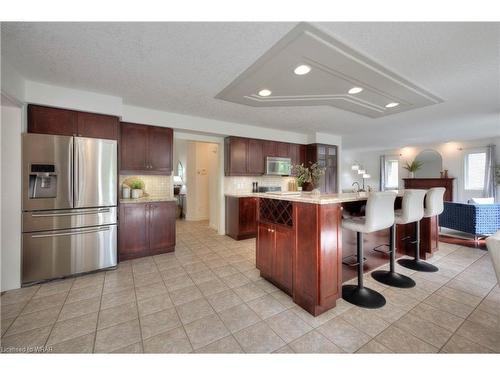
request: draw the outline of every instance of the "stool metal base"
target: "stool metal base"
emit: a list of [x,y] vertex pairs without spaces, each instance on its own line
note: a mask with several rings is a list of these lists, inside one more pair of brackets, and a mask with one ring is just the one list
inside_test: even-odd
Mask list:
[[344,285],[342,288],[342,298],[348,302],[361,307],[373,309],[383,307],[386,303],[385,297],[379,293],[369,288],[364,287],[360,287],[356,285]]
[[403,267],[418,271],[425,272],[436,272],[439,270],[438,267],[426,262],[419,259],[399,259],[397,262]]
[[380,271],[375,271],[371,273],[372,278],[381,283],[387,285],[399,288],[413,288],[416,284],[414,280],[404,275],[395,272],[379,270]]

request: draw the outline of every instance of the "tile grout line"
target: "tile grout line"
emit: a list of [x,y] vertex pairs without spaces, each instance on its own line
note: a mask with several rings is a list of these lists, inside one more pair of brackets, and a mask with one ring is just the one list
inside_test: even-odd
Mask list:
[[72,287],[75,281],[75,278],[72,279],[71,285],[67,292],[66,296],[62,304],[56,319],[52,325],[49,333],[44,343],[44,346],[47,346],[48,341],[51,336],[52,333],[54,328],[57,323],[60,316],[62,310],[68,298]]
[[[97,338],[98,328],[100,316],[101,309],[102,305],[102,301],[104,294],[104,285],[105,287],[107,272],[109,271],[105,271],[104,278],[102,284],[101,293],[99,302],[99,306],[97,314],[96,329],[94,334],[94,338],[92,348],[92,353],[95,353],[95,346]],[[118,270],[118,267],[115,269]]]

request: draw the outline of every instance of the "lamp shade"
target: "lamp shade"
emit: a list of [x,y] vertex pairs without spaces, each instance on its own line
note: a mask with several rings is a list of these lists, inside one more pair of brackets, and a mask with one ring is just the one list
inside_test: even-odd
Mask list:
[[363,175],[363,179],[367,179],[371,178],[371,175],[366,173],[364,174]]
[[179,176],[174,176],[173,179],[173,184],[176,185],[182,185],[183,183],[182,178]]
[[351,169],[354,171],[355,171],[359,170],[360,166],[356,163],[352,165]]
[[357,171],[359,172],[357,173],[361,175],[366,173],[366,170],[362,169],[360,169]]

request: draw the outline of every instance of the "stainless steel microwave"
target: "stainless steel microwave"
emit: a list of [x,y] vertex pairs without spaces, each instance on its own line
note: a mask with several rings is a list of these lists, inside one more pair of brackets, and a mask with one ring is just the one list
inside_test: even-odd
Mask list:
[[266,157],[266,174],[269,175],[290,176],[291,172],[292,163],[290,158],[274,157]]

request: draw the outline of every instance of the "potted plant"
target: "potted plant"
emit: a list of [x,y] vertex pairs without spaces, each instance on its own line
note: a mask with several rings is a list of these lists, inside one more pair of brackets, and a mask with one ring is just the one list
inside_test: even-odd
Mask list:
[[139,179],[135,179],[130,182],[129,185],[132,190],[131,193],[132,198],[135,199],[140,198],[143,194],[144,183],[140,180]]
[[409,176],[410,178],[414,178],[414,173],[420,169],[423,165],[424,163],[420,161],[415,160],[414,159],[412,163],[406,162],[406,164],[403,168],[409,171]]
[[296,177],[297,181],[297,185],[302,188],[303,191],[312,191],[317,189],[318,184],[321,177],[325,172],[325,168],[319,167],[317,163],[313,163],[309,162],[310,166],[306,167],[302,164],[300,164],[293,166],[292,170]]

